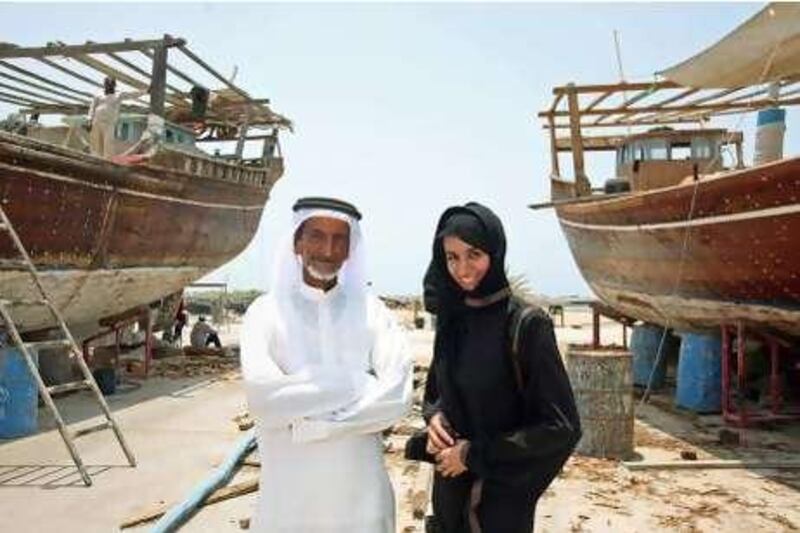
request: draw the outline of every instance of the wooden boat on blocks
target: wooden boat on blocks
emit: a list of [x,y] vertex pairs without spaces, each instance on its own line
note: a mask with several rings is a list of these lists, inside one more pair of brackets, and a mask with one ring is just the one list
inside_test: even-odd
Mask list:
[[[0,201],[40,274],[45,290],[79,336],[99,329],[98,321],[112,319],[140,306],[146,306],[176,292],[239,254],[253,237],[272,186],[284,172],[278,139],[278,131],[292,127],[288,120],[270,109],[267,99],[254,99],[195,55],[183,39],[167,36],[158,40],[76,45],[52,44],[37,49],[0,44],[0,106],[13,111],[0,127]],[[115,134],[115,154],[108,159],[90,153],[87,141],[87,111],[94,94],[101,94],[105,75],[115,77],[118,84],[144,94],[123,103]],[[25,299],[33,294],[28,273],[8,261],[17,255],[9,239],[0,238],[0,299]],[[51,324],[49,315],[37,308],[21,309],[14,315],[21,330],[31,332]],[[199,146],[228,148],[228,154]]]
[[[680,330],[717,329],[724,324],[740,323],[751,329],[792,337],[800,336],[800,157],[782,157],[785,107],[800,103],[800,12],[797,4],[772,4],[711,48],[661,74],[662,79],[655,82],[556,86],[551,107],[539,114],[551,139],[551,202],[530,207],[554,207],[576,263],[589,285],[602,302],[624,316]],[[614,152],[616,173],[601,185],[591,182],[584,168],[584,153],[598,151]],[[745,166],[740,130],[710,126],[711,117],[740,124],[752,118],[758,112],[754,164]],[[562,177],[558,154],[571,152],[573,180]]]

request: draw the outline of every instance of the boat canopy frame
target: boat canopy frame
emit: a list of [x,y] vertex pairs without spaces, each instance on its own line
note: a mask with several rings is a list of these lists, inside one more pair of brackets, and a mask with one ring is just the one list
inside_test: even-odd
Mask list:
[[[199,130],[203,141],[243,141],[264,139],[265,134],[257,129],[273,131],[292,128],[291,121],[270,109],[268,98],[255,98],[218,72],[189,48],[185,39],[166,34],[161,39],[145,40],[125,40],[117,42],[99,43],[88,41],[84,44],[70,45],[59,42],[52,42],[43,47],[21,47],[11,43],[0,43],[0,102],[18,106],[20,112],[28,115],[55,114],[74,115],[87,113],[95,90],[103,87],[102,78],[109,76],[137,91],[146,91],[148,102],[141,97],[128,104],[123,103],[122,111],[136,113],[151,113],[177,124]],[[199,87],[214,95],[214,106],[210,101],[200,126],[197,117],[192,114],[192,92],[179,89],[178,83],[187,83],[192,88]],[[171,53],[179,53],[192,65],[221,84],[221,88],[211,90],[169,60]],[[65,74],[73,84],[57,81],[47,74]],[[142,55],[151,68],[142,68]],[[139,65],[133,60],[138,55]],[[32,69],[35,64],[39,71]]]
[[[777,82],[780,89],[778,97],[771,94],[771,84],[720,89],[709,89],[686,87],[669,80],[659,80],[651,82],[624,82],[612,84],[578,85],[571,83],[553,88],[553,99],[549,108],[537,114],[550,138],[552,171],[555,176],[560,176],[558,152],[572,151],[573,169],[578,192],[588,193],[591,189],[584,165],[584,151],[611,150],[626,137],[647,131],[655,127],[705,126],[713,117],[800,104],[800,75]],[[584,135],[585,131],[597,131],[608,128],[626,128],[628,133],[608,135]],[[622,103],[614,105],[603,105],[610,97],[622,95]],[[569,130],[569,137],[557,136],[560,130]]]

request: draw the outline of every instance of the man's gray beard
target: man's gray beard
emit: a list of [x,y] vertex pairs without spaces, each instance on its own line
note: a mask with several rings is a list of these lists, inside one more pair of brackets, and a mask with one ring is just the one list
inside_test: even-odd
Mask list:
[[338,271],[328,274],[322,273],[315,269],[312,265],[309,264],[304,266],[310,275],[310,276],[320,281],[327,282],[335,281],[338,275]]

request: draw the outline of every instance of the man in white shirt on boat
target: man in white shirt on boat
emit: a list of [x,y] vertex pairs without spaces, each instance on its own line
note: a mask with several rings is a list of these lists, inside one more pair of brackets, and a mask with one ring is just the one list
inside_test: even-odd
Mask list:
[[122,100],[136,99],[148,93],[148,91],[144,91],[116,94],[116,79],[112,77],[106,77],[104,81],[104,94],[93,98],[89,110],[90,133],[89,138],[91,153],[108,159],[116,154],[115,131],[119,116]]
[[246,312],[241,338],[242,366],[250,412],[255,417],[262,465],[258,503],[252,529],[257,532],[352,533],[395,533],[394,495],[383,461],[381,432],[400,419],[410,408],[412,388],[411,359],[404,333],[381,301],[368,293],[364,269],[364,247],[357,208],[348,203],[328,198],[303,198],[294,205],[294,230],[279,251],[269,293],[257,299]]

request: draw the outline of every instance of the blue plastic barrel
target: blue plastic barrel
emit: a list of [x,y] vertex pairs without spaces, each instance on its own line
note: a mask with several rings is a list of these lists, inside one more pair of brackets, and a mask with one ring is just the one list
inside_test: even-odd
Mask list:
[[8,349],[0,349],[0,438],[11,438],[24,436],[36,432],[37,426],[38,388],[22,354],[19,350],[7,348]]
[[681,343],[677,373],[676,402],[678,406],[700,413],[715,413],[721,411],[721,388],[722,384],[721,359],[721,341],[719,336],[705,334],[683,333]]
[[[658,389],[664,386],[668,359],[678,353],[678,342],[668,331],[662,345],[662,336],[664,336],[664,328],[653,325],[646,324],[633,327],[630,345],[632,357],[634,386],[646,387],[653,373],[652,389]],[[660,346],[662,354],[659,361],[658,351]],[[658,361],[658,367],[653,370]]]

